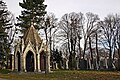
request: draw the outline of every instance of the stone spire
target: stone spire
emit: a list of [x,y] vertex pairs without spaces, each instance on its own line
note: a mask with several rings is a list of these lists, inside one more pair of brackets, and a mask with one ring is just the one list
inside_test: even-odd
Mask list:
[[41,46],[42,40],[39,35],[37,31],[36,30],[32,24],[30,28],[28,28],[23,37],[25,45],[27,45],[29,41],[34,45],[34,47],[38,45],[39,46]]

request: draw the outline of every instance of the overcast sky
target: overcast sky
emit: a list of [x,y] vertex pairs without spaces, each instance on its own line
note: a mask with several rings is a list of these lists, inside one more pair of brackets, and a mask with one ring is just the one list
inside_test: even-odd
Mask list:
[[[65,13],[76,12],[81,12],[85,14],[87,12],[92,12],[99,15],[99,17],[103,19],[107,14],[118,13],[120,13],[120,0],[45,0],[45,3],[43,3],[47,5],[47,7],[46,11],[48,12],[52,12],[57,16],[55,17],[59,18],[65,14]],[[20,14],[21,8],[19,5],[19,2],[22,2],[22,0],[2,0],[5,1],[7,3],[9,11],[10,10],[14,15],[15,13],[15,16],[18,16]]]

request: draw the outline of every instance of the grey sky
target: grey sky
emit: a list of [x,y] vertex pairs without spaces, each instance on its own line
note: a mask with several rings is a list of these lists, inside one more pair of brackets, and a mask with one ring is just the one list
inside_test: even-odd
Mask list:
[[[119,13],[120,11],[120,0],[45,0],[45,4],[47,4],[47,9],[45,9],[49,12],[53,12],[56,16],[57,17],[59,18],[66,13],[75,12],[81,12],[85,14],[87,12],[92,12],[99,15],[100,18],[102,18],[106,16],[108,14],[115,13]],[[17,16],[19,16],[17,15],[22,13],[20,13],[21,9],[19,6],[19,2],[23,0],[4,0],[2,1],[6,1],[7,5],[8,5],[8,9],[14,13],[16,17]]]

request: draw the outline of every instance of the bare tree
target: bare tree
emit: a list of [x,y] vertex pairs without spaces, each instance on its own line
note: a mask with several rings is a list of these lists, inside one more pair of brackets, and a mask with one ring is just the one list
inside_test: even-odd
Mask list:
[[[46,15],[46,19],[48,20],[48,26],[49,26],[47,31],[49,40],[47,41],[49,41],[50,53],[51,57],[50,58],[51,64],[53,67],[53,57],[52,48],[52,44],[54,36],[53,36],[57,30],[56,28],[57,26],[57,19],[54,14],[55,13],[50,13]],[[53,45],[53,47],[54,47],[54,46]]]
[[45,56],[46,60],[45,62],[46,68],[45,66],[46,70],[45,68],[45,74],[49,73],[48,72],[48,70],[47,65],[48,67],[47,60],[48,56],[47,53],[48,41],[48,30],[50,26],[49,18],[47,17],[45,17],[45,20],[43,22],[43,26],[41,28],[44,30],[46,42],[46,52]]
[[115,40],[116,30],[117,21],[114,15],[109,15],[106,17],[105,18],[103,22],[101,22],[101,25],[103,32],[102,42],[105,48],[109,50],[109,58],[108,65],[108,69],[112,69],[113,68],[112,63],[113,63],[112,58],[113,55],[112,55],[114,51],[115,44]]
[[85,60],[85,54],[87,46],[88,40],[89,38],[89,42],[90,54],[91,58],[90,56],[91,67],[90,65],[91,69],[93,65],[93,57],[92,50],[91,41],[92,43],[91,38],[92,34],[93,34],[97,31],[96,26],[97,23],[99,19],[98,15],[94,14],[90,12],[86,13],[86,26],[83,26],[82,30],[83,30],[84,46],[83,56],[83,60]]
[[115,55],[114,57],[115,53],[115,52],[117,48],[118,56],[118,70],[120,70],[120,15],[116,14],[115,16],[114,14],[116,24],[115,27],[115,33],[114,44],[115,48],[114,46],[114,50],[113,61],[114,59]]
[[78,33],[79,30],[80,32],[80,26],[81,28],[83,21],[82,23],[83,18],[83,14],[81,13],[77,13],[73,12],[69,14],[65,14],[62,18],[60,22],[60,26],[59,24],[61,31],[60,32],[64,34],[62,36],[64,37],[64,41],[67,41],[64,43],[67,43],[68,47],[69,55],[70,53],[69,58],[69,68],[71,69],[75,69],[76,65],[75,64],[76,60],[75,62],[76,51],[78,36],[80,41],[81,38],[80,33],[81,32]]
[[77,39],[78,37],[77,41],[78,39],[77,43],[79,52],[79,58],[81,61],[82,54],[81,49],[81,45],[82,33],[82,27],[83,27],[85,23],[85,19],[83,13],[80,12],[78,15],[79,15],[78,25],[77,32]]
[[[89,45],[92,47],[89,49],[94,49],[90,51],[92,52],[92,55],[93,56],[96,63],[94,64],[96,64],[95,68],[98,70],[100,67],[100,58],[99,54],[100,56],[99,52],[100,46],[100,41],[99,41],[102,35],[101,32],[101,28],[99,24],[100,22],[99,20],[94,26],[94,31],[91,35],[89,41],[90,39]],[[93,53],[94,53],[94,54],[93,55]]]

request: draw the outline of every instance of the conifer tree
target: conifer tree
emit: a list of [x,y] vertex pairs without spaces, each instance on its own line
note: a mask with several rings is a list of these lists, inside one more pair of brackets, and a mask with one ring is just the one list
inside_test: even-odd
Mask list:
[[18,22],[17,25],[18,26],[22,29],[20,29],[22,33],[23,32],[28,28],[32,25],[30,24],[34,25],[34,26],[38,31],[40,28],[40,23],[43,22],[44,18],[44,16],[46,13],[45,8],[46,10],[47,5],[42,4],[44,3],[44,0],[23,0],[23,2],[18,4],[20,5],[19,6],[23,8],[23,11],[21,11],[21,15],[19,15],[19,17],[17,17]]
[[2,67],[6,66],[7,68],[7,64],[5,64],[5,61],[8,62],[8,58],[10,51],[10,46],[9,41],[11,40],[8,40],[8,37],[9,35],[7,31],[8,31],[8,29],[12,28],[11,20],[10,17],[11,13],[7,10],[7,6],[5,2],[1,1],[0,2],[0,59],[1,63],[0,64]]

